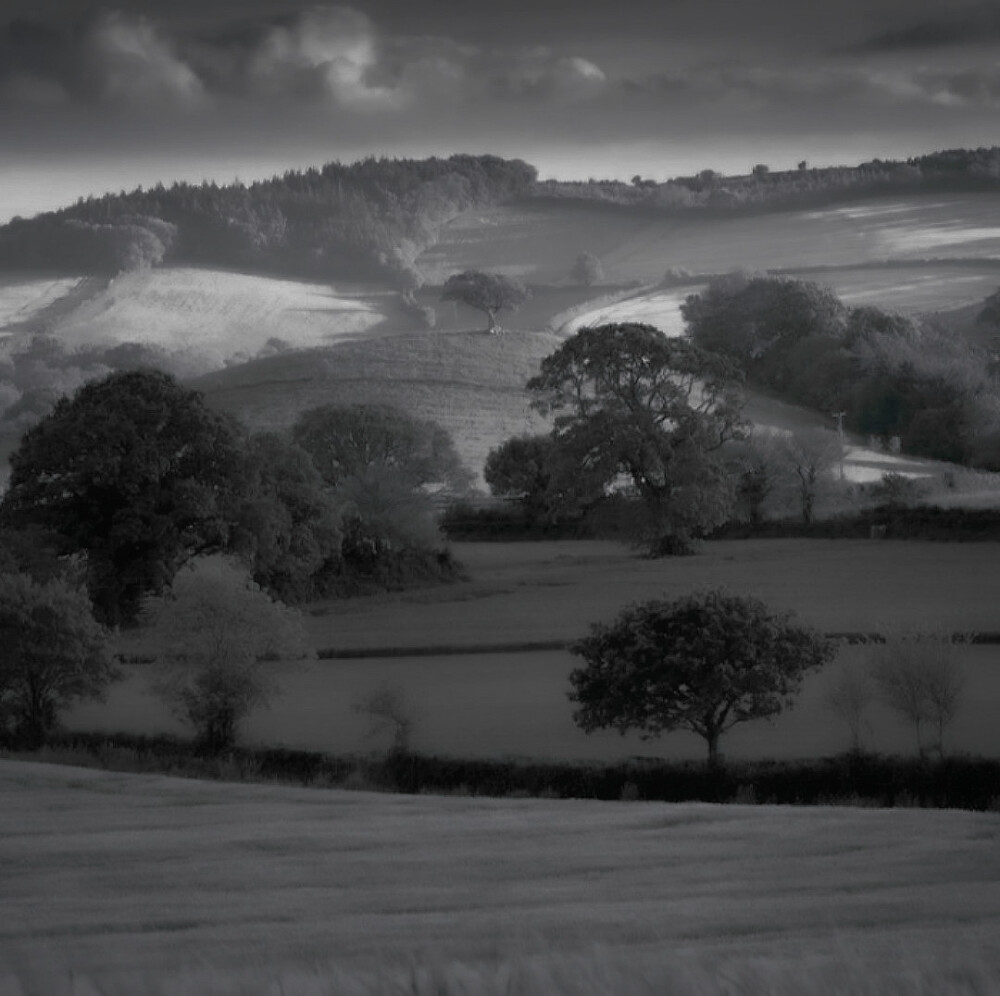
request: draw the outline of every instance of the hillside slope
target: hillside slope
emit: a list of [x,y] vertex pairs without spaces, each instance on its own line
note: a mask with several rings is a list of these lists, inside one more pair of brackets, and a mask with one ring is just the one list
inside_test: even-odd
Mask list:
[[587,250],[601,258],[608,281],[658,282],[668,270],[683,270],[699,276],[739,270],[857,267],[894,261],[911,265],[938,260],[961,261],[996,269],[1000,255],[1000,198],[976,193],[864,199],[837,207],[731,216],[659,215],[575,203],[530,202],[465,212],[443,228],[437,245],[418,256],[417,265],[432,283],[439,283],[450,273],[464,268],[500,269],[538,283],[566,280],[576,255]]
[[405,333],[338,343],[334,346],[265,358],[204,376],[193,382],[213,406],[232,413],[254,428],[288,428],[302,411],[322,404],[389,403],[420,417],[434,419],[451,433],[461,457],[472,470],[480,472],[488,450],[507,437],[541,430],[543,423],[530,409],[523,385],[535,373],[542,358],[556,348],[560,340],[549,332],[510,331],[499,337],[471,331],[452,333]]

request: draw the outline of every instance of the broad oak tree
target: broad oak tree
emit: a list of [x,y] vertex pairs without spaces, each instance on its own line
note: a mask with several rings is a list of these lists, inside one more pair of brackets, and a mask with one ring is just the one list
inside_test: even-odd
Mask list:
[[41,746],[57,720],[59,710],[79,699],[101,699],[108,685],[121,676],[109,653],[109,633],[93,619],[91,604],[85,592],[60,577],[40,582],[21,572],[0,573],[0,698],[0,734],[10,732],[17,743],[31,747]]
[[645,520],[641,532],[652,556],[688,550],[691,536],[725,522],[733,504],[733,485],[719,452],[727,441],[745,435],[739,373],[732,363],[681,338],[670,338],[652,326],[639,323],[617,323],[583,328],[542,361],[540,372],[526,384],[534,398],[531,406],[544,415],[554,414],[553,440],[558,457],[556,477],[565,481],[565,492],[577,498],[582,492],[600,498],[622,474],[641,502]]
[[502,274],[469,270],[450,276],[443,287],[442,300],[458,302],[485,313],[488,319],[487,331],[491,334],[499,334],[502,330],[498,322],[499,313],[506,310],[515,310],[529,298],[531,292],[519,281]]
[[573,720],[587,732],[611,727],[623,734],[634,729],[646,740],[677,729],[694,732],[707,741],[709,765],[719,762],[719,740],[723,733],[740,722],[773,717],[792,705],[805,674],[826,664],[833,656],[833,645],[812,630],[795,624],[789,614],[771,614],[764,604],[753,598],[733,596],[717,589],[669,600],[652,600],[625,609],[611,625],[593,625],[590,635],[572,645],[570,651],[586,660],[586,666],[572,671],[570,699],[578,704]]
[[10,486],[0,505],[0,521],[8,528],[38,527],[50,535],[59,554],[83,552],[87,555],[88,586],[98,619],[113,625],[134,620],[142,596],[168,585],[180,565],[192,554],[225,547],[245,469],[245,444],[236,422],[207,408],[200,393],[183,388],[169,375],[153,370],[116,373],[84,385],[73,396],[60,399],[51,413],[27,432],[11,458]]

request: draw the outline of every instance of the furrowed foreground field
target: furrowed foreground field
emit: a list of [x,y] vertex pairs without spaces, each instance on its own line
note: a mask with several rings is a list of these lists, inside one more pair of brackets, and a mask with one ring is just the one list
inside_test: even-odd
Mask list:
[[996,994],[1000,982],[1000,815],[951,811],[883,810],[409,797],[192,781],[0,761],[0,787],[7,817],[0,824],[0,994],[265,993],[596,993],[749,994]]
[[[638,755],[677,759],[704,758],[705,744],[691,734],[677,733],[649,742],[608,731],[585,735],[573,724],[567,674],[581,662],[557,645],[584,635],[592,621],[609,621],[625,604],[648,598],[676,596],[701,587],[723,584],[734,594],[753,594],[774,609],[795,611],[802,620],[827,633],[874,632],[887,625],[942,628],[952,632],[996,631],[1000,584],[995,544],[946,544],[882,541],[755,540],[707,542],[699,556],[649,561],[614,543],[584,542],[454,545],[471,579],[444,587],[314,605],[306,620],[312,645],[369,656],[319,661],[306,668],[288,667],[280,675],[284,694],[247,724],[248,741],[346,753],[384,747],[383,741],[367,738],[368,720],[352,712],[352,704],[384,682],[399,690],[418,715],[411,744],[418,751],[458,756],[612,760]],[[796,707],[772,724],[760,722],[739,726],[724,737],[723,752],[735,758],[802,758],[834,754],[850,747],[848,730],[829,712],[825,697],[841,666],[866,660],[863,648],[843,646],[835,664],[808,679]],[[946,736],[948,750],[1000,757],[1000,644],[964,648],[959,655],[968,680],[958,717]],[[131,665],[127,680],[111,689],[107,703],[78,705],[66,717],[70,729],[140,732],[183,732],[149,691],[150,666]],[[874,703],[865,740],[872,749],[909,755],[917,750],[911,728]],[[552,649],[517,649],[532,644]]]

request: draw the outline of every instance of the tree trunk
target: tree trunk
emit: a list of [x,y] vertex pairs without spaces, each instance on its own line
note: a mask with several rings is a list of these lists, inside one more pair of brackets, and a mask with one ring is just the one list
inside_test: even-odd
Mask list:
[[493,309],[487,309],[488,323],[488,328],[487,330],[489,334],[499,334],[501,330],[498,324],[496,313]]
[[705,736],[708,746],[708,765],[710,769],[717,769],[721,767],[721,758],[718,747],[720,736],[719,732],[715,731],[710,731]]

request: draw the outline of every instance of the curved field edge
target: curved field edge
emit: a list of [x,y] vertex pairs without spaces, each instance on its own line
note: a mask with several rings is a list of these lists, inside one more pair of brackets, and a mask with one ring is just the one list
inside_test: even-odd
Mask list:
[[[217,783],[0,761],[0,787],[7,817],[0,826],[0,908],[0,979],[12,984],[91,978],[97,992],[122,992],[115,980],[194,980],[185,992],[210,991],[211,980],[304,978],[321,988],[329,979],[375,979],[387,987],[356,992],[635,992],[647,969],[679,985],[673,992],[774,992],[767,982],[810,984],[799,992],[834,993],[837,977],[890,981],[915,973],[929,988],[892,992],[996,992],[1000,979],[1000,815],[952,811],[884,810],[428,797]],[[436,972],[448,985],[426,990],[406,979]],[[933,989],[933,980],[983,984],[987,989]],[[516,973],[519,988],[499,988],[497,974]],[[743,978],[749,989],[717,989],[725,978]],[[630,988],[596,984],[602,973]]]

